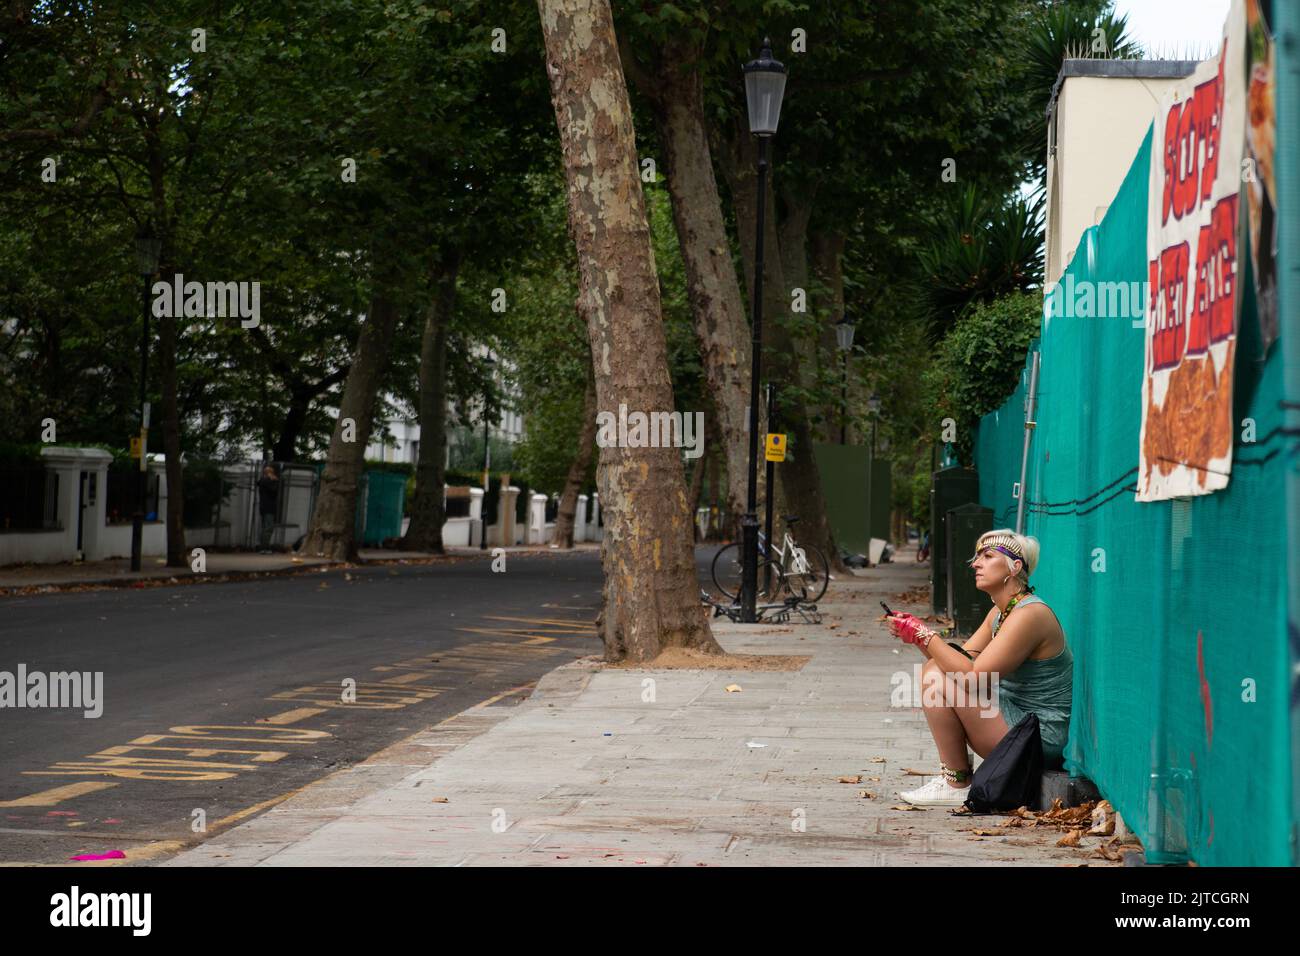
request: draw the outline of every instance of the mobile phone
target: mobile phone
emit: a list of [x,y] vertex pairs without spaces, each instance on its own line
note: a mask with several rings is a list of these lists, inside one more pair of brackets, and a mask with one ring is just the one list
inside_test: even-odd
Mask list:
[[892,616],[895,614],[884,601],[879,601],[880,605],[885,611],[887,616]]

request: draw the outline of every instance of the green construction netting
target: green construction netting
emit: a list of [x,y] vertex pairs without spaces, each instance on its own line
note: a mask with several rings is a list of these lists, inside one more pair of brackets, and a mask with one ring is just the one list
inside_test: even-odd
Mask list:
[[[1001,408],[984,417],[980,426],[977,458],[981,503],[994,509],[994,528],[1015,528],[1019,501],[1012,495],[1019,481],[1023,452],[1024,428],[1030,369],[1028,361],[1015,391]],[[1029,362],[1041,343],[1036,339],[1030,346]]]
[[[1194,861],[1204,865],[1288,865],[1291,823],[1285,580],[1288,538],[1283,475],[1288,450],[1282,430],[1282,360],[1278,343],[1261,361],[1248,256],[1243,258],[1234,409],[1238,430],[1230,483],[1224,491],[1189,499],[1151,503],[1135,502],[1144,354],[1143,330],[1127,318],[1045,317],[1039,343],[1041,358],[1036,429],[1030,454],[1025,530],[1042,544],[1035,590],[1056,610],[1075,656],[1074,701],[1066,768],[1093,779],[1143,841],[1150,862]],[[1087,231],[1069,270],[1077,280],[1139,282],[1145,279],[1147,197],[1151,139],[1149,132],[1102,224]],[[976,448],[983,504],[993,509],[1001,526],[1014,526],[1013,482],[1019,481],[1027,374],[1007,404],[981,421]],[[1248,417],[1255,421],[1256,441],[1243,444],[1241,422]],[[1282,335],[1295,334],[1295,322],[1284,317]]]

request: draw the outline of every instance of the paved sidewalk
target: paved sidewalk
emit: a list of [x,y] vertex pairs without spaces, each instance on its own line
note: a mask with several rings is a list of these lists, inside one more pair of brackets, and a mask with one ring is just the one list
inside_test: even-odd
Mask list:
[[981,837],[972,831],[997,827],[1005,816],[953,816],[946,809],[901,810],[897,792],[923,782],[905,769],[938,772],[937,756],[920,709],[890,709],[891,676],[922,660],[884,631],[877,600],[924,615],[926,609],[897,595],[923,585],[928,567],[912,563],[872,568],[853,581],[832,583],[824,625],[756,626],[714,622],[718,638],[729,652],[811,655],[798,672],[607,669],[591,658],[564,666],[545,676],[529,699],[470,710],[301,791],[267,812],[171,860],[166,865],[960,865],[1111,865],[1093,854],[1101,838],[1085,837],[1081,849],[1056,848],[1063,831],[1043,827]]
[[[130,558],[117,558],[98,561],[11,565],[0,567],[0,595],[11,593],[27,594],[58,590],[74,590],[97,587],[161,586],[200,576],[187,568],[167,568],[163,557],[145,556],[140,572],[130,572]],[[314,557],[300,556],[288,551],[267,554],[245,551],[219,551],[205,548],[206,571],[201,576],[214,580],[291,573],[310,568],[347,567],[353,566]],[[407,552],[388,549],[360,549],[361,564],[437,562],[455,558],[488,556],[492,550],[453,547],[443,556],[422,552]],[[558,552],[547,545],[507,547],[507,553]],[[575,544],[574,551],[599,549],[599,542]]]

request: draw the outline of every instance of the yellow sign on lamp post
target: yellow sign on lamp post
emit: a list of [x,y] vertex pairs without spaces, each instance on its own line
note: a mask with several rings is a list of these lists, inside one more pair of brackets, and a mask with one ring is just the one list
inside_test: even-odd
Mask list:
[[139,461],[139,469],[142,473],[147,470],[147,458],[145,452],[147,445],[147,429],[142,428],[139,434],[130,438],[130,457]]
[[786,435],[783,433],[767,433],[766,440],[765,457],[767,461],[774,462],[784,462],[786,455]]

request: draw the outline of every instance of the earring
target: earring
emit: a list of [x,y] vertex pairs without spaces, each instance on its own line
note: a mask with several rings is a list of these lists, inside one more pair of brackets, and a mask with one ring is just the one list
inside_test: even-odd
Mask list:
[[1008,576],[1005,576],[1003,581],[1002,584],[1005,585],[1008,581],[1010,577],[1010,575],[1006,575]]

